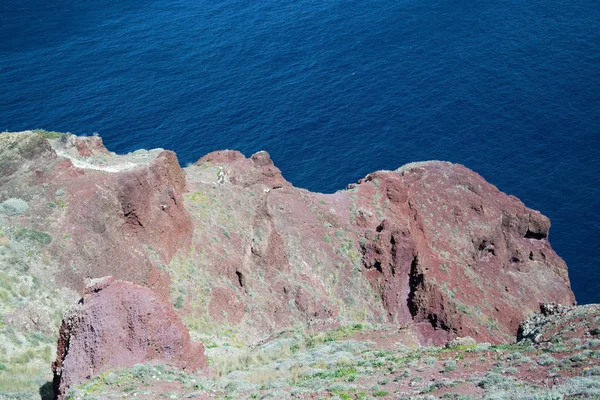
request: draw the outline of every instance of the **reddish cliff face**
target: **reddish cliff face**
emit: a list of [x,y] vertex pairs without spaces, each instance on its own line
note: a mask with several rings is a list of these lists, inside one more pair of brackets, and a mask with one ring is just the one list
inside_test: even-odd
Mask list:
[[170,277],[157,268],[160,263],[168,263],[176,252],[191,245],[192,227],[190,218],[184,206],[182,194],[185,190],[185,177],[173,152],[167,151],[137,152],[125,157],[116,156],[105,149],[99,137],[82,138],[66,135],[50,144],[39,135],[31,133],[2,134],[1,142],[13,144],[4,147],[0,159],[11,161],[1,176],[0,198],[20,198],[29,204],[28,212],[13,219],[14,224],[49,233],[52,239],[44,251],[59,264],[56,276],[59,282],[81,292],[85,279],[108,275],[153,287],[167,295]]
[[104,371],[121,367],[131,367],[136,364],[151,361],[170,364],[180,368],[193,371],[207,366],[203,345],[199,343],[192,343],[188,331],[174,311],[172,305],[151,290],[128,282],[115,281],[114,277],[107,277],[87,287],[83,299],[65,315],[61,326],[56,360],[53,364],[55,393],[61,400],[70,386],[80,383]]
[[[367,181],[379,180],[381,188],[400,215],[409,214],[409,232],[415,247],[409,250],[414,256],[408,271],[409,292],[406,298],[408,309],[425,342],[446,332],[451,335],[468,336],[492,342],[505,340],[514,336],[520,322],[533,311],[538,311],[540,302],[556,301],[563,304],[574,304],[574,297],[570,289],[566,265],[553,251],[547,241],[550,221],[538,212],[527,208],[517,199],[501,192],[478,175],[462,166],[441,162],[430,162],[406,166],[394,172],[379,172],[368,177]],[[389,254],[394,254],[394,247],[398,240],[392,236]],[[386,219],[379,229],[383,232],[389,231]]]
[[[538,212],[527,208],[517,199],[501,192],[478,175],[462,166],[444,162],[413,163],[394,171],[378,171],[345,190],[328,196],[258,179],[262,167],[234,152],[218,152],[205,157],[186,171],[190,189],[185,202],[194,222],[196,235],[204,245],[198,249],[195,259],[204,259],[206,275],[213,277],[208,308],[211,318],[251,331],[288,326],[299,320],[315,326],[327,326],[342,321],[364,319],[382,323],[412,324],[424,343],[440,344],[457,336],[468,336],[491,342],[512,341],[522,319],[539,310],[539,303],[552,301],[574,305],[565,263],[553,251],[548,241],[549,220]],[[187,299],[194,305],[194,287],[187,287]],[[209,170],[220,178],[205,179]],[[241,186],[232,182],[253,182]]]
[[549,219],[486,182],[482,177],[460,165],[443,162],[412,163],[395,171],[377,171],[345,190],[330,194],[313,193],[291,186],[264,151],[247,158],[235,150],[210,153],[191,166],[181,169],[173,152],[159,150],[141,151],[121,156],[106,151],[99,138],[78,138],[71,135],[48,141],[33,132],[0,135],[0,203],[13,199],[11,204],[25,204],[20,212],[3,214],[7,245],[30,245],[32,236],[44,242],[35,248],[54,275],[56,286],[67,286],[83,293],[85,279],[110,275],[148,287],[169,298],[189,328],[199,334],[233,334],[238,339],[252,343],[275,331],[299,325],[314,329],[356,322],[409,325],[417,332],[422,343],[441,343],[459,335],[492,342],[513,341],[520,321],[539,310],[539,303],[574,304],[565,263],[554,253],[548,241]]

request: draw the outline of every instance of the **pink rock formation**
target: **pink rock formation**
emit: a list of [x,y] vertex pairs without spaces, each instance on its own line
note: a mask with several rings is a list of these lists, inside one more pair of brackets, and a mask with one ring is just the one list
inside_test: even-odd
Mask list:
[[423,343],[441,344],[457,336],[493,342],[513,341],[520,321],[539,311],[539,303],[575,304],[565,264],[548,243],[550,220],[513,197],[502,193],[476,173],[460,165],[437,161],[410,164],[395,171],[377,171],[342,191],[331,194],[312,193],[289,184],[265,151],[248,158],[231,150],[210,153],[188,168],[181,169],[173,152],[157,150],[120,156],[107,152],[99,138],[76,138],[70,135],[49,142],[33,132],[0,135],[0,202],[16,198],[29,206],[22,214],[6,215],[4,221],[11,233],[23,228],[45,232],[52,241],[36,250],[54,266],[56,283],[83,292],[85,279],[109,275],[148,287],[177,303],[177,311],[194,330],[232,330],[242,340],[253,342],[273,332],[304,323],[308,328],[358,322],[400,324],[413,327]]
[[[496,343],[513,340],[520,321],[538,311],[540,302],[574,303],[565,263],[553,251],[548,241],[549,220],[538,212],[527,208],[515,197],[504,194],[477,174],[462,166],[445,162],[410,163],[396,171],[377,171],[345,191],[324,195],[286,186],[276,189],[258,179],[246,180],[253,196],[243,207],[251,209],[251,218],[238,213],[239,220],[247,222],[217,244],[199,227],[214,224],[209,217],[201,215],[195,222],[201,242],[211,244],[203,252],[215,268],[206,270],[212,276],[230,281],[239,291],[220,288],[216,278],[213,289],[218,294],[218,308],[222,314],[237,316],[227,323],[240,326],[248,319],[267,329],[289,326],[295,320],[306,321],[309,325],[343,318],[362,310],[364,319],[387,323],[410,324],[418,331],[422,343],[441,344],[459,335]],[[201,159],[199,166],[209,161],[233,177],[260,175],[260,167],[235,152],[218,152]],[[234,209],[246,193],[225,183],[217,188],[213,207]],[[245,317],[239,313],[240,304],[255,307],[261,311]],[[268,300],[257,306],[257,299],[247,294],[257,290]],[[210,194],[211,190],[199,183],[190,189]],[[226,253],[224,262],[210,256]],[[224,301],[226,292],[235,302]],[[363,281],[376,294],[370,294]]]
[[71,309],[64,318],[60,330],[56,360],[53,364],[55,391],[59,399],[63,399],[68,388],[107,370],[123,367],[131,367],[136,364],[150,361],[171,364],[177,367],[193,371],[207,366],[203,345],[199,343],[192,343],[188,331],[174,311],[172,305],[151,290],[128,282],[117,281],[112,277],[106,277],[87,287],[84,296],[78,304]]
[[[555,301],[564,304],[574,304],[574,296],[571,292],[565,263],[551,248],[547,239],[550,221],[538,212],[527,208],[515,197],[506,195],[485,181],[482,177],[462,166],[443,162],[429,162],[409,165],[394,172],[379,172],[371,175],[359,185],[359,190],[369,190],[368,182],[378,180],[383,201],[387,198],[390,210],[398,216],[394,219],[386,218],[376,229],[380,234],[372,246],[384,246],[389,236],[391,244],[375,260],[406,275],[398,283],[398,289],[387,289],[382,292],[384,303],[390,294],[407,293],[401,284],[408,281],[408,296],[390,304],[406,304],[412,319],[423,336],[423,342],[443,337],[444,332],[452,336],[468,336],[492,342],[508,340],[514,336],[521,321],[533,312],[538,311],[540,302]],[[403,220],[409,223],[400,229],[388,227]],[[396,313],[399,320],[405,319],[406,310],[401,308]],[[397,258],[399,254],[405,254],[401,262],[389,261],[390,256]],[[368,250],[363,259],[372,264]],[[414,248],[403,243],[414,243]],[[408,260],[414,255],[409,268]],[[388,285],[394,280],[387,278]]]
[[24,132],[2,135],[0,162],[6,164],[0,177],[1,198],[19,197],[31,203],[30,217],[22,222],[34,229],[50,233],[54,238],[47,251],[61,266],[57,272],[57,278],[64,284],[80,292],[84,289],[84,279],[109,275],[152,287],[167,295],[170,277],[158,268],[158,263],[168,263],[176,252],[191,245],[192,225],[181,195],[185,192],[185,177],[174,153],[169,151],[148,152],[123,160],[105,149],[99,137],[79,137],[67,135],[51,144],[36,133]]
[[229,178],[231,183],[242,186],[247,187],[258,184],[263,184],[270,187],[292,186],[282,176],[280,171],[273,163],[269,154],[265,151],[257,152],[248,159],[238,151],[230,150],[223,150],[210,153],[197,160],[196,165],[201,166],[210,163],[220,165],[225,169],[221,172]]

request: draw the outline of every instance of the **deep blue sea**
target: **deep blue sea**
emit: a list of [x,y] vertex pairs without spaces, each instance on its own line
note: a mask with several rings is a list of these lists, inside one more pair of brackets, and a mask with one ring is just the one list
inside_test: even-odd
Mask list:
[[394,169],[410,161],[438,159],[461,163],[480,173],[490,182],[552,218],[551,244],[569,265],[573,289],[580,303],[600,302],[600,10],[599,0],[295,0],[213,0],[120,0],[0,0],[0,132],[39,128],[91,135],[99,132],[109,149],[118,153],[157,147],[175,150],[184,166],[212,150],[232,148],[247,154],[266,149],[289,182],[314,191],[333,192],[377,169]]

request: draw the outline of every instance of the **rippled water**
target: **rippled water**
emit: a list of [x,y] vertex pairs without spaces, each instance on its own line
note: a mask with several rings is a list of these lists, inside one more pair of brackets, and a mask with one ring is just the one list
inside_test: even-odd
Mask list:
[[189,0],[155,1],[34,1],[0,3],[0,131],[42,128],[84,134],[101,133],[109,150],[123,153],[140,148],[161,147],[176,150],[183,166],[213,149],[234,148],[248,154],[266,148],[289,181],[314,191],[332,192],[376,169],[392,169],[415,160],[442,159],[465,164],[508,193],[552,218],[551,243],[569,265],[573,288],[580,303],[600,302],[600,217],[600,38],[600,8],[595,0],[498,1],[384,0],[211,1]]

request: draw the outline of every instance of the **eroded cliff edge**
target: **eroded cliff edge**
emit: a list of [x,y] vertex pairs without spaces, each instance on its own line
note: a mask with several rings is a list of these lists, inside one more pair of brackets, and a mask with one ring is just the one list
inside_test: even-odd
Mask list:
[[16,327],[16,336],[42,329],[49,333],[57,329],[57,316],[84,291],[86,280],[109,275],[150,288],[171,302],[195,338],[218,335],[251,344],[276,331],[300,325],[315,330],[357,322],[406,325],[421,344],[441,344],[453,338],[467,336],[494,343],[513,341],[520,322],[539,310],[540,303],[556,302],[567,305],[575,303],[565,264],[548,243],[549,220],[514,197],[502,193],[476,173],[460,165],[436,161],[409,164],[394,171],[378,171],[334,194],[313,193],[290,185],[264,151],[247,158],[237,151],[215,151],[182,170],[174,153],[159,149],[118,156],[105,150],[100,138],[24,132],[0,134],[0,233],[2,274],[15,288],[13,301],[2,304],[4,316],[34,316]]
[[170,297],[192,329],[205,330],[204,325],[224,324],[251,340],[280,328],[301,323],[312,325],[365,320],[416,325],[424,342],[457,335],[498,342],[515,336],[519,322],[538,310],[540,302],[574,303],[565,264],[548,243],[549,220],[463,166],[437,161],[409,164],[395,171],[379,171],[335,194],[320,194],[293,187],[282,176],[264,151],[247,158],[234,150],[210,153],[188,168],[180,169],[174,152],[157,150],[117,156],[107,151],[98,137],[83,138],[67,135],[50,141],[32,131],[0,135],[0,147],[3,173],[0,178],[1,202],[20,201],[27,205],[22,211],[2,213],[5,249],[27,237],[27,232],[41,232],[50,238],[35,249],[52,263],[56,284],[81,292],[86,279],[109,275],[153,288]]

